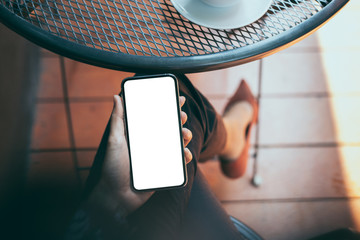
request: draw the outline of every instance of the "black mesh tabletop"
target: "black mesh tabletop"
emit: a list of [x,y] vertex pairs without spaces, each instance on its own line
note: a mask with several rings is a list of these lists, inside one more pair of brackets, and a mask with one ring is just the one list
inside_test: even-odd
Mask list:
[[272,5],[262,18],[253,23],[238,29],[226,30],[217,30],[200,26],[191,22],[178,13],[169,0],[54,0],[0,0],[0,20],[10,28],[32,41],[43,47],[62,55],[84,62],[103,67],[136,72],[181,72],[186,73],[213,70],[232,66],[255,60],[275,52],[305,37],[323,24],[344,6],[349,0],[273,0]]

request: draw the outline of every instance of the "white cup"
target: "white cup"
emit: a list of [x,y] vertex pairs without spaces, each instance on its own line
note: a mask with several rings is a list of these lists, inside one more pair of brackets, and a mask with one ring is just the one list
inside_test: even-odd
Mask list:
[[[213,7],[229,7],[235,5],[241,1],[239,0],[200,0],[203,2],[206,4],[207,4]],[[199,0],[194,0],[197,1]]]

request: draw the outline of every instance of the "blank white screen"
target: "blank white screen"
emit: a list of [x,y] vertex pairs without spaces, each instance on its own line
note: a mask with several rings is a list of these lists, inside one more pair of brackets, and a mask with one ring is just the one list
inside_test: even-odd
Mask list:
[[177,186],[181,185],[185,182],[183,159],[181,144],[180,126],[178,115],[175,82],[171,77],[161,77],[157,78],[134,80],[129,80],[124,83],[124,93],[127,116],[128,138],[130,149],[133,182],[135,189],[139,190]]

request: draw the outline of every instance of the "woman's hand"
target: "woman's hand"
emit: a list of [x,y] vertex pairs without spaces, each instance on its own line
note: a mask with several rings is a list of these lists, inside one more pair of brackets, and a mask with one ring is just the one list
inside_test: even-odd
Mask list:
[[[122,102],[120,96],[114,95],[114,106],[111,118],[110,133],[101,177],[100,181],[91,194],[89,200],[91,204],[102,205],[100,206],[110,213],[117,214],[124,216],[134,211],[146,202],[154,192],[136,192],[131,189],[130,184],[130,169],[128,148],[124,130],[124,119]],[[184,150],[186,163],[189,163],[192,159],[192,155],[189,149],[186,147],[192,138],[192,134],[190,130],[186,128],[182,128],[185,149]],[[187,116],[185,112],[181,111],[181,118],[182,126],[187,120]],[[185,102],[185,97],[181,96],[180,101],[181,107]]]

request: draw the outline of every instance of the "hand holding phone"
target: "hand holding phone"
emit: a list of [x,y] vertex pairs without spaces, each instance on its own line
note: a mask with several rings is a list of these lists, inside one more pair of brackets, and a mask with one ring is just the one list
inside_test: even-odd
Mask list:
[[[94,189],[90,197],[92,204],[97,205],[106,210],[111,214],[120,213],[125,215],[135,210],[147,201],[154,192],[150,191],[141,192],[135,191],[130,187],[130,171],[128,147],[125,135],[124,122],[124,115],[123,104],[120,97],[115,95],[114,98],[114,109],[111,117],[110,132],[104,163],[102,170],[102,175],[100,181]],[[183,128],[182,130],[184,139],[185,155],[186,163],[190,162],[192,158],[191,152],[186,147],[191,140],[192,136],[190,130]],[[185,113],[181,111],[181,121],[183,125],[187,121],[187,117]],[[180,107],[185,103],[185,97],[179,97]],[[156,118],[155,114],[150,116]]]
[[182,135],[182,129],[177,78],[171,74],[164,75],[144,76],[125,79],[122,83],[122,91],[125,115],[124,116],[130,157],[131,181],[134,190],[140,191],[158,189],[165,189],[184,186],[187,181],[187,176],[185,162],[185,156]]

